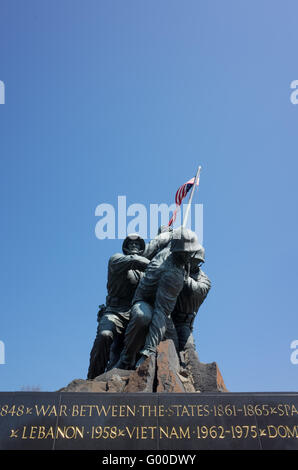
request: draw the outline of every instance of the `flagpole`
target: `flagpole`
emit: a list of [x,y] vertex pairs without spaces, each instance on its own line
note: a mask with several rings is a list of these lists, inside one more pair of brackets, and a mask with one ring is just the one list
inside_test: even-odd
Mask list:
[[186,211],[184,217],[182,226],[185,227],[186,225],[192,200],[196,186],[199,181],[201,169],[201,166],[199,166],[197,171],[194,183],[189,199]]

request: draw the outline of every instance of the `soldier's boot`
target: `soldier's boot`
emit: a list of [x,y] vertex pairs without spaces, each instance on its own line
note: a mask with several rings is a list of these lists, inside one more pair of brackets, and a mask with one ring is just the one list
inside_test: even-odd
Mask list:
[[113,368],[129,370],[133,370],[134,368],[135,358],[128,357],[126,354],[122,353],[118,361],[113,367]]
[[153,352],[149,353],[151,354],[147,353],[149,354],[142,353],[141,356],[137,362],[135,367],[136,369],[143,364],[144,361],[149,357],[153,355],[155,355],[155,353]]

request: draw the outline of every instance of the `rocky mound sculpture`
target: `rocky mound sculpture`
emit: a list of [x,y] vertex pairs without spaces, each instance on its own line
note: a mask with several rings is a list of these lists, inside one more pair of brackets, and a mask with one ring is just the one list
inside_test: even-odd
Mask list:
[[76,379],[60,390],[58,390],[63,392],[132,393],[145,392],[152,393],[185,393],[208,392],[227,392],[227,390],[217,364],[214,362],[209,364],[201,363],[194,348],[187,348],[178,356],[173,340],[164,340],[158,346],[155,355],[150,356],[135,370],[128,370],[115,368],[98,376],[92,380]]

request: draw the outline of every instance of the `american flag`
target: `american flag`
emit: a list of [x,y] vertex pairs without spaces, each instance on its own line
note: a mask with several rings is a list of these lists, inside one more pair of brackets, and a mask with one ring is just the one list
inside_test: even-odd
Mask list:
[[[195,178],[192,178],[181,186],[179,188],[176,193],[175,198],[176,208],[167,226],[171,226],[175,220],[176,219],[177,211],[181,204],[184,198],[185,198],[189,191],[192,187],[195,181]],[[199,184],[199,180],[198,179],[197,184],[198,185]]]

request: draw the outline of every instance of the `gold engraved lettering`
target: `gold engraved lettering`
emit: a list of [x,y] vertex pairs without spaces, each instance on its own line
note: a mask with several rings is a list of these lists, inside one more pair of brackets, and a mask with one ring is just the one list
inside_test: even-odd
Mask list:
[[44,439],[45,437],[45,426],[39,426],[38,434],[37,439]]
[[[67,415],[66,411],[67,407],[66,405],[61,405],[59,409],[54,405],[35,405],[35,411],[37,416],[53,416],[51,415],[58,416],[63,416],[61,415],[67,416]],[[32,414],[32,408],[27,407],[26,410],[26,414]]]
[[277,430],[278,436],[284,439],[285,438],[298,438],[297,425],[296,425],[291,428],[288,426],[283,425],[279,425],[277,428]]
[[176,416],[179,417],[180,415],[180,408],[183,406],[181,405],[172,405],[173,408],[176,409]]
[[170,438],[170,435],[169,426],[166,426],[165,429],[161,426],[159,428],[159,436],[161,440],[163,437]]
[[91,435],[91,439],[99,439],[101,437],[102,433],[102,427],[100,426],[95,426],[97,427],[92,426]]
[[[208,428],[205,426],[197,426],[197,438],[200,439],[205,439],[207,437],[208,433]],[[207,429],[207,433],[206,431]]]
[[110,412],[111,407],[110,405],[106,408],[103,404],[100,408],[97,404],[96,407],[96,408],[98,416],[102,416],[101,415],[103,412],[104,416],[107,416]]
[[[229,429],[225,429],[222,425],[217,426],[215,425],[209,427],[205,425],[195,427],[196,431],[197,439],[205,439],[209,438],[214,439],[224,439],[227,435],[231,435],[232,439],[245,439],[249,437],[254,438],[258,437],[257,427],[254,425],[251,426],[247,425],[232,425]],[[266,430],[260,430],[261,434],[262,435],[266,436]]]
[[173,407],[169,407],[167,410],[167,415],[170,416],[168,417],[173,416],[174,412],[175,411],[171,408]]
[[30,435],[29,434],[29,439],[36,439],[37,437],[38,426],[31,426]]
[[252,438],[256,438],[258,435],[257,431],[257,427],[256,425],[252,425],[250,428],[250,435]]
[[287,436],[287,437],[292,438],[298,438],[298,426],[296,425],[291,429],[290,430],[289,426],[285,426],[287,430],[288,435]]
[[190,439],[190,430],[188,425],[184,432],[183,427],[179,427],[180,436],[182,436],[179,438]]
[[80,438],[83,438],[84,436],[84,426],[81,428],[80,428],[76,426],[76,439],[79,435]]
[[258,416],[262,415],[262,409],[259,405],[255,405],[254,410],[255,415]]
[[35,405],[36,415],[38,416],[43,415],[41,416],[46,416],[48,413],[51,407],[51,405],[40,405],[42,406]]
[[2,417],[7,415],[8,407],[8,405],[4,405],[1,407],[0,416],[2,416]]
[[131,439],[137,440],[140,439],[144,440],[149,439],[156,439],[156,432],[157,426],[135,426],[131,427],[131,428],[127,426],[123,429],[118,429],[116,425],[111,427],[107,426],[103,427],[99,426],[91,426],[91,439],[115,439],[121,437],[125,437],[126,435]]
[[284,426],[280,426],[282,425],[278,426],[278,429],[277,427],[279,437],[284,438],[288,437],[287,428]]
[[60,408],[59,416],[62,416],[62,414],[65,416],[67,416],[66,410],[67,406],[65,405],[61,405]]
[[225,430],[223,426],[218,426],[218,427],[214,425],[209,428],[207,426],[203,425],[204,426],[197,426],[197,438],[200,439],[207,439],[205,438],[218,439],[216,438],[224,439],[225,437]]
[[155,439],[155,432],[157,428],[157,426],[148,426],[148,428],[151,432],[151,436],[148,438],[152,439]]
[[30,429],[27,429],[27,426],[24,426],[21,438],[24,439],[57,439],[61,438],[64,439],[75,439],[84,437],[84,427],[72,426],[57,427],[55,431],[54,425],[47,428],[44,426],[31,426]]
[[36,415],[38,416],[42,415],[43,416],[52,416],[50,415],[58,416],[58,413],[55,405],[35,405],[35,407]]
[[237,437],[235,438],[240,439],[243,437],[243,430],[241,426],[239,425],[235,425],[237,426],[231,426],[231,428],[232,428],[234,432],[233,433],[233,437]]
[[8,414],[12,414],[10,415],[13,416],[16,414],[16,406],[14,405],[13,404],[9,410],[8,409]]
[[225,434],[224,427],[222,426],[220,426],[218,427],[219,431],[219,436],[217,436],[221,439],[224,439],[225,438]]
[[165,437],[169,439],[175,438],[176,439],[181,439],[186,438],[190,439],[190,432],[189,425],[184,431],[183,427],[179,426],[178,430],[173,426],[166,426],[164,427],[160,426],[159,429],[159,436],[161,440],[164,436]]
[[53,405],[48,414],[48,416],[51,416],[53,414],[55,416],[57,416],[57,412],[56,407],[57,406]]
[[27,439],[26,433],[27,427],[28,426],[24,426],[23,428],[22,437],[20,438],[24,439]]
[[[83,430],[76,426],[66,426],[68,427],[64,427],[64,437],[67,439],[75,439],[79,436],[81,438],[83,438],[84,432],[84,427],[82,428]],[[59,430],[59,427],[58,428]]]
[[157,415],[157,406],[155,405],[152,406],[148,405],[139,405],[142,411],[142,417],[146,416],[151,417],[151,416],[156,417]]
[[191,415],[187,407],[188,406],[183,406],[181,412],[181,416],[188,415],[186,416],[191,416]]
[[284,405],[285,409],[286,415],[289,416],[290,405],[286,404]]
[[130,428],[126,426],[125,428],[130,439],[134,438],[137,439],[139,438],[139,431],[138,427],[134,426],[132,429],[132,432]]
[[[283,415],[289,416],[293,416],[298,414],[298,410],[296,408],[294,404],[288,405],[290,404],[279,404],[277,407],[279,414],[279,416],[285,416]],[[274,410],[271,406],[271,414],[274,414]]]
[[170,439],[174,437],[174,438],[179,439],[180,439],[180,438],[174,426],[173,426],[171,431],[170,432],[169,437]]
[[87,409],[86,411],[87,405],[81,405],[80,410],[80,417],[85,417],[86,415]]
[[246,410],[246,415],[251,416],[255,415],[254,414],[254,408],[252,404],[247,404],[249,405],[244,405],[244,409]]
[[45,439],[49,438],[53,439],[55,438],[54,431],[53,427],[51,425],[46,433],[45,438]]
[[117,427],[115,426],[113,426],[110,431],[110,438],[113,439],[117,438]]
[[191,417],[195,416],[195,410],[197,406],[195,405],[188,405],[190,415],[189,413],[189,416],[193,416]]
[[63,438],[63,440],[66,436],[65,435],[65,431],[62,430],[64,429],[60,429],[62,428],[58,426],[56,432],[56,439],[59,438]]
[[[56,439],[60,438],[65,439],[72,439],[83,438],[84,436],[84,426],[80,427],[76,426],[69,426],[59,427],[58,425],[55,435]],[[53,435],[53,427],[51,427],[50,430],[47,435]]]
[[272,425],[268,425],[267,427],[268,435],[269,438],[276,438],[278,434],[276,426]]
[[134,404],[132,409],[128,404],[126,407],[127,411],[127,415],[125,416],[133,415],[131,416],[135,416],[136,411],[136,407]]

